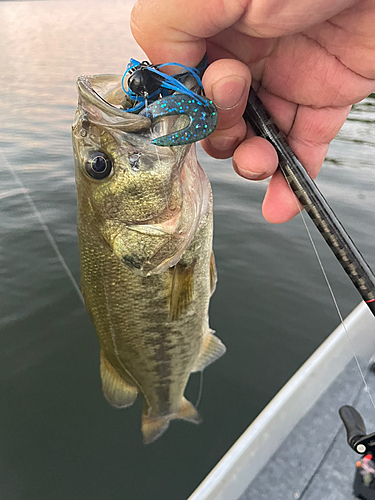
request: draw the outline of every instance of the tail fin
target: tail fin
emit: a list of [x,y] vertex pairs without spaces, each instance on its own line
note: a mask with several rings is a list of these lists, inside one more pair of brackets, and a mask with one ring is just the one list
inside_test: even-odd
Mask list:
[[142,428],[143,440],[144,444],[149,444],[153,442],[162,435],[166,431],[169,426],[170,420],[170,416],[165,416],[157,418],[151,418],[146,415],[142,415]]
[[174,414],[153,418],[146,416],[148,415],[143,414],[142,419],[142,431],[144,444],[148,444],[153,442],[161,436],[168,429],[170,421],[174,419],[182,419],[197,424],[201,423],[201,418],[196,409],[190,402],[183,398],[182,403],[178,412]]
[[173,418],[177,419],[181,419],[197,424],[201,423],[202,420],[198,412],[191,402],[190,403],[187,399],[183,397],[181,406],[177,414],[172,417]]

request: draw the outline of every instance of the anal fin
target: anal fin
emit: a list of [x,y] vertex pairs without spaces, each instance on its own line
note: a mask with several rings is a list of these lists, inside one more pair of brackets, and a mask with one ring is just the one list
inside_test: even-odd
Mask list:
[[132,405],[137,397],[138,389],[124,381],[105,357],[102,351],[100,357],[100,371],[104,396],[112,406],[119,408],[124,408]]
[[223,355],[226,351],[226,348],[219,338],[212,333],[208,333],[205,343],[201,352],[196,362],[192,371],[194,372],[201,371],[206,367]]

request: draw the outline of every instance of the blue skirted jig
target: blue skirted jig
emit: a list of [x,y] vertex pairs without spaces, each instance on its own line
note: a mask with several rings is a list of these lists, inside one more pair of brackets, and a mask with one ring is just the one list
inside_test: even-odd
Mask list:
[[[185,128],[155,139],[151,142],[158,146],[173,146],[184,145],[202,140],[214,131],[218,120],[217,111],[213,102],[187,88],[181,81],[190,75],[194,78],[203,92],[203,87],[199,75],[199,70],[176,63],[170,63],[158,65],[152,65],[146,61],[139,62],[132,59],[129,64],[122,80],[122,88],[135,105],[125,110],[129,112],[138,112],[154,121],[162,117],[183,114],[189,118],[189,123]],[[172,76],[162,73],[159,69],[169,65],[182,67],[185,71],[179,74]],[[125,76],[129,74],[127,90],[124,86]]]

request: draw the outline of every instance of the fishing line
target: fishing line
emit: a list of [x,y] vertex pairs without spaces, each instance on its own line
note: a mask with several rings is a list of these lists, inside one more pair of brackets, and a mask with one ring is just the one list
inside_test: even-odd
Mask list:
[[55,240],[52,235],[41,214],[19,176],[5,156],[1,148],[0,152],[3,162],[13,177],[14,181],[17,183],[25,197],[34,214],[38,220],[44,232],[56,255],[58,259],[66,273],[74,288],[79,296],[80,300],[84,303],[84,300],[82,294],[78,285],[65,260],[58,247]]
[[[195,408],[198,409],[202,397],[203,391],[203,369],[200,373],[200,378],[198,396],[195,404]],[[170,202],[169,198],[168,197],[167,188],[168,178],[163,184],[164,198],[165,196],[166,205],[166,209],[168,210]],[[160,158],[158,148],[155,144],[155,154],[158,159],[158,160],[160,164]],[[172,233],[168,233],[168,245],[169,245],[172,237]],[[147,108],[148,102],[146,97],[144,101],[145,108]],[[166,125],[167,127],[171,125],[169,121],[168,121]],[[124,87],[123,85],[123,90],[125,91]]]
[[349,333],[347,329],[333,290],[327,275],[315,244],[310,231],[307,225],[303,212],[297,199],[288,181],[287,177],[283,174],[285,179],[294,199],[306,230],[315,254],[316,258],[318,262],[331,296],[341,323],[346,335],[354,358],[359,370],[365,389],[368,394],[375,411],[375,403],[369,387],[367,383],[365,378],[364,373],[361,367],[357,356],[354,349]]
[[[166,205],[166,211],[170,210],[169,209],[170,203],[170,198],[168,198],[167,187],[168,183],[168,179],[166,179],[163,183],[162,187]],[[159,157],[158,146],[154,145],[156,157],[157,157],[159,164],[161,164],[160,155]],[[169,248],[172,239],[172,235],[168,230],[168,242],[167,244]],[[145,107],[146,109],[148,105],[148,101],[146,97],[145,99]],[[170,121],[169,123],[170,118],[167,118],[168,121],[166,127],[170,126]],[[158,136],[155,132],[155,136],[154,138]],[[152,133],[151,136],[152,138]]]
[[[38,220],[59,261],[60,262],[83,304],[84,304],[83,296],[77,283],[57,245],[52,235],[41,214],[18,175],[6,158],[2,150],[0,148],[0,153],[4,162],[15,181],[20,187],[27,201]],[[140,387],[136,380],[134,378],[123,365],[117,354],[117,345],[114,346],[116,355],[127,374],[131,377],[138,387]],[[105,294],[106,300],[107,298],[106,292]],[[147,399],[145,396],[146,401],[147,403]]]
[[[168,179],[166,179],[163,183],[162,187],[166,204],[166,210],[168,210],[170,201],[168,198],[167,193],[167,187]],[[155,150],[155,154],[158,160],[159,164],[161,164],[160,156],[159,155],[158,148],[155,144],[154,146]],[[145,108],[147,108],[148,104],[147,98],[145,98]],[[168,240],[168,245],[170,242],[170,237],[171,235],[169,233]],[[152,137],[153,135],[152,133],[151,135],[152,139],[153,138],[153,139],[157,137],[157,135],[155,132],[155,137]]]
[[201,370],[200,373],[200,379],[199,390],[197,400],[195,404],[195,408],[198,409],[199,405],[200,404],[203,392],[203,370]]

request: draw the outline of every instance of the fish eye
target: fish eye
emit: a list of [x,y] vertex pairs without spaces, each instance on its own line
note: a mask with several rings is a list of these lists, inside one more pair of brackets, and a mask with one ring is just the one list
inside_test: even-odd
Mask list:
[[96,179],[102,179],[108,176],[112,169],[112,161],[103,153],[99,151],[92,153],[86,163],[86,170],[88,174],[92,177]]

